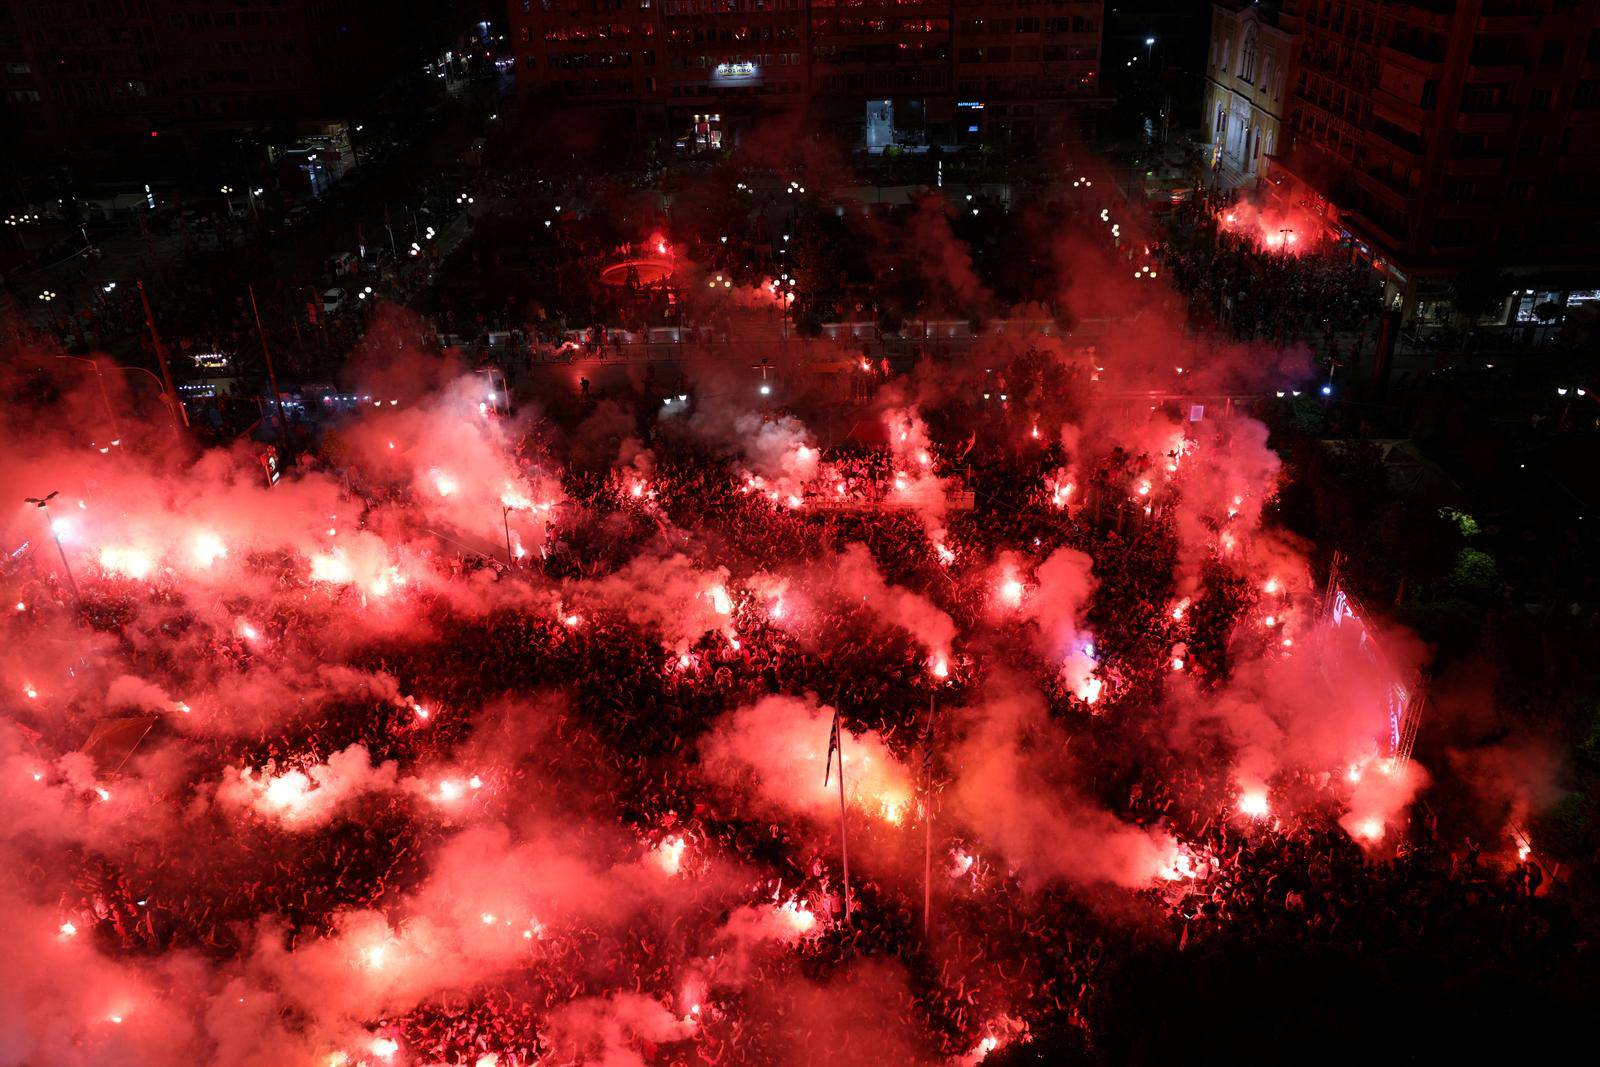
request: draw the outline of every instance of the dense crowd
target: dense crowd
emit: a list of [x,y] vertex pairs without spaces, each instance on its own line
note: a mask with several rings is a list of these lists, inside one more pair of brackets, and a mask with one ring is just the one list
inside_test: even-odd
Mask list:
[[1336,340],[1348,351],[1374,339],[1369,335],[1381,304],[1381,292],[1372,269],[1352,256],[1349,250],[1320,247],[1313,233],[1304,234],[1305,245],[1266,247],[1253,218],[1250,226],[1227,221],[1245,209],[1197,198],[1172,219],[1169,238],[1159,246],[1162,260],[1172,274],[1174,285],[1188,297],[1191,316],[1206,325],[1215,325],[1240,340],[1264,339],[1281,345],[1304,340],[1327,352],[1335,351]]
[[[1494,960],[1550,961],[1570,942],[1564,909],[1536,861],[1493,862],[1420,817],[1380,851],[1353,841],[1337,824],[1337,800],[1316,768],[1294,768],[1274,788],[1295,799],[1291,814],[1241,818],[1222,762],[1174,752],[1160,692],[1178,640],[1187,651],[1186,673],[1201,687],[1225,682],[1259,583],[1220,557],[1207,565],[1187,616],[1171,612],[1176,535],[1164,488],[1139,498],[1139,472],[1176,459],[1113,448],[1076,473],[1084,488],[1065,504],[1050,477],[1073,459],[1054,441],[1019,448],[998,421],[964,434],[934,418],[929,468],[973,504],[950,510],[933,533],[920,509],[893,506],[896,468],[883,446],[850,443],[824,455],[826,474],[782,492],[756,480],[725,452],[654,428],[644,436],[655,462],[627,470],[565,470],[562,517],[541,553],[513,563],[441,550],[429,559],[439,583],[406,594],[419,625],[341,640],[343,666],[392,682],[392,692],[324,700],[261,731],[187,738],[159,725],[146,749],[186,746],[199,778],[225,767],[271,775],[318,764],[354,744],[409,773],[459,760],[499,700],[560,698],[545,738],[497,753],[483,805],[506,816],[523,808],[560,812],[572,854],[618,855],[618,833],[649,850],[675,841],[682,852],[682,908],[661,922],[576,921],[533,937],[526,965],[366,1024],[426,1063],[527,1065],[551,1053],[550,1016],[585,995],[639,993],[693,1022],[676,1040],[640,1043],[646,1063],[773,1063],[785,1056],[835,1063],[840,1033],[782,998],[790,987],[859,973],[863,961],[894,961],[908,978],[885,995],[917,1058],[969,1063],[1032,1043],[1107,1056],[1135,1031],[1140,1010],[1114,977],[1150,954],[1168,968],[1184,953],[1244,952],[1265,941],[1339,946],[1398,969],[1468,967]],[[149,837],[119,850],[38,851],[36,866],[4,876],[25,886],[59,865],[73,873],[59,909],[109,954],[136,959],[186,948],[224,962],[240,954],[259,921],[270,920],[290,948],[332,935],[348,911],[395,908],[423,882],[454,827],[410,791],[367,794],[322,827],[291,833],[269,820],[234,814],[226,831]],[[1175,836],[1186,863],[1135,891],[1043,885],[940,819],[940,797],[954,774],[928,709],[972,702],[1007,673],[1028,678],[1075,741],[1084,792],[1122,820]],[[756,817],[706,778],[697,747],[721,716],[773,694],[813,694],[838,707],[849,730],[875,732],[906,767],[927,769],[934,913],[924,933],[921,881],[871,857],[922,851],[920,807],[906,818],[916,833],[851,814],[849,918],[834,836],[792,816]],[[219,674],[272,670],[273,656],[322,655],[322,634],[361,607],[359,590],[328,591],[308,579],[303,560],[275,553],[248,563],[282,592],[255,610],[265,644],[206,623],[174,576],[141,583],[90,572],[77,620],[107,637],[121,666],[181,692]],[[1099,585],[1088,615],[1106,695],[1090,701],[1033,649],[1024,623],[991,621],[989,562],[1007,550],[1036,565],[1064,546],[1089,553]],[[813,596],[815,619],[802,639],[742,584],[756,574],[820,567],[851,544],[863,544],[888,581],[923,595],[966,634],[945,678],[930,673],[927,650],[864,603]],[[733,571],[728,627],[678,644],[592,589],[668,546]],[[803,901],[817,922],[783,952],[719,953],[715,934],[737,903]],[[456,611],[441,584],[553,589],[569,608]],[[38,606],[7,623],[19,640],[47,602],[71,603],[43,563],[18,594]],[[356,509],[405,506],[412,487],[348,477]],[[80,721],[29,716],[44,748],[66,749]],[[712,862],[748,873],[738,894],[697,880]],[[526,470],[553,459],[532,439],[518,452]],[[693,958],[701,994],[684,1004],[685,965]],[[835,492],[861,506],[828,506]]]

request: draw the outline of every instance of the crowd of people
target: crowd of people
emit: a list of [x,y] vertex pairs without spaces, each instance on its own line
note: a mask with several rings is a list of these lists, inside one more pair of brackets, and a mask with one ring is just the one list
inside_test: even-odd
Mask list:
[[[246,565],[281,591],[253,608],[259,636],[214,627],[175,574],[138,581],[90,570],[77,608],[44,562],[18,596],[35,607],[6,623],[22,641],[51,601],[109,639],[120,669],[160,680],[173,693],[310,655],[388,685],[316,700],[254,732],[244,725],[202,736],[159,725],[124,771],[137,779],[147,755],[181,747],[200,781],[226,767],[268,776],[317,765],[354,745],[417,776],[473,753],[484,761],[484,805],[503,817],[539,810],[562,825],[567,853],[603,857],[672,845],[682,905],[659,923],[577,919],[534,936],[525,962],[363,1023],[424,1063],[528,1065],[562,1050],[561,1009],[587,996],[641,994],[687,1022],[663,1039],[636,1039],[645,1063],[852,1062],[835,1043],[866,1040],[848,1021],[856,1010],[900,1034],[917,1060],[970,1063],[1032,1044],[1105,1057],[1130,1040],[1141,1011],[1118,981],[1139,958],[1176,968],[1183,953],[1241,952],[1258,943],[1313,941],[1417,969],[1557,958],[1569,931],[1559,897],[1535,860],[1492,861],[1418,817],[1378,851],[1350,839],[1318,768],[1292,768],[1274,787],[1297,800],[1281,817],[1241,817],[1225,760],[1175,752],[1161,691],[1180,639],[1188,678],[1223,685],[1242,646],[1237,624],[1260,586],[1221,557],[1207,565],[1187,616],[1172,614],[1175,484],[1139,498],[1139,474],[1175,457],[1114,448],[1086,462],[1050,440],[1019,448],[1007,423],[931,412],[929,464],[947,501],[971,493],[931,531],[924,509],[892,506],[897,469],[885,446],[850,442],[822,455],[826,475],[781,496],[756,483],[734,454],[650,423],[642,442],[654,462],[625,469],[566,465],[532,435],[518,451],[524,468],[563,469],[561,517],[538,555],[511,562],[440,547],[406,604],[415,626],[362,629],[362,593],[318,585],[294,554],[257,554]],[[110,955],[133,959],[189,949],[221,962],[238,958],[266,920],[290,949],[335,936],[351,911],[404,909],[458,828],[406,789],[368,793],[309,831],[232,811],[203,833],[135,835],[121,847],[41,848],[9,880],[50,884],[49,870],[71,870],[59,910]],[[1008,673],[1029,679],[1075,744],[1082,790],[1119,819],[1178,839],[1187,863],[1137,889],[1039,883],[1024,866],[966,837],[940,806],[956,768],[928,709],[973,703]],[[852,812],[847,821],[853,872],[847,889],[834,830],[791,814],[754,812],[706,774],[701,745],[723,716],[773,695],[817,695],[925,778],[903,827]],[[1106,695],[1089,700],[1034,648],[1025,622],[993,622],[990,562],[1009,551],[1035,566],[1063,547],[1089,554],[1098,584],[1087,614]],[[850,545],[863,544],[886,580],[949,615],[961,640],[943,677],[906,626],[886,624],[872,604],[810,590],[804,634],[785,625],[746,583],[752,575],[819,571]],[[668,547],[731,570],[726,627],[677,639],[597,589]],[[788,901],[815,918],[790,945],[742,953],[718,938],[733,909]],[[446,589],[486,584],[547,591],[564,606],[459,611]],[[904,977],[817,1013],[794,991],[859,978],[865,961],[891,962]],[[405,507],[414,487],[347,477],[356,509]],[[67,751],[81,718],[22,714],[44,748]],[[542,736],[510,743],[506,699],[549,708]],[[1034,357],[1006,370],[1016,390],[1049,389]],[[1065,505],[1050,476],[1076,460],[1082,490]],[[705,873],[714,865],[742,872],[738,892]],[[862,505],[826,507],[835,491]]]
[[1174,215],[1158,252],[1179,291],[1187,295],[1191,316],[1204,325],[1217,327],[1240,340],[1264,339],[1281,345],[1303,340],[1337,356],[1336,342],[1344,345],[1347,356],[1375,338],[1370,334],[1381,306],[1381,288],[1372,269],[1343,249],[1322,248],[1316,233],[1306,232],[1291,246],[1280,237],[1275,247],[1267,246],[1254,208],[1249,208],[1249,225],[1243,223],[1246,208],[1207,198],[1195,198]]

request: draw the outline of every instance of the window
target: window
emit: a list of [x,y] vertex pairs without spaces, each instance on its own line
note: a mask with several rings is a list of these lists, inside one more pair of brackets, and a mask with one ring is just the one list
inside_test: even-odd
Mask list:
[[1256,70],[1256,34],[1253,29],[1247,32],[1241,51],[1238,75],[1243,81],[1253,84]]

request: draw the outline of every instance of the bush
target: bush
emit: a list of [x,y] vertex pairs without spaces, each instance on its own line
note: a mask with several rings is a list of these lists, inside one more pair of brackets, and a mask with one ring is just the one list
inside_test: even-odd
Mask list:
[[1445,580],[1447,587],[1463,595],[1481,597],[1487,597],[1498,591],[1499,582],[1496,562],[1490,554],[1473,548],[1462,548],[1457,556],[1453,570]]

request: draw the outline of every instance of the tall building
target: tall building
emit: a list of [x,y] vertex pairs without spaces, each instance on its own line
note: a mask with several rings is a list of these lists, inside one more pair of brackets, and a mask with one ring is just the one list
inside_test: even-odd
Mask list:
[[12,0],[0,22],[0,41],[9,129],[26,135],[20,149],[78,162],[118,164],[191,157],[242,131],[292,130],[300,123],[343,119],[356,104],[386,87],[396,76],[421,71],[421,42],[412,40],[415,2],[384,3],[380,0]]
[[1072,131],[1086,102],[1099,102],[1101,10],[1100,0],[866,0],[510,0],[510,23],[522,89],[531,94],[569,103],[625,109],[645,125],[697,145],[720,144],[732,128],[776,111],[807,110],[848,137],[871,148],[1059,138]]
[[1501,271],[1520,284],[1503,312],[1513,320],[1556,298],[1564,302],[1577,274],[1600,258],[1600,218],[1593,205],[1600,188],[1600,0],[1285,0],[1280,26],[1298,40],[1285,143],[1272,161],[1269,178],[1286,199],[1321,215],[1329,231],[1385,275],[1389,305],[1425,321],[1451,316],[1450,282],[1467,272]]
[[1217,175],[1232,184],[1252,180],[1260,174],[1267,158],[1277,151],[1293,56],[1294,38],[1277,25],[1276,5],[1232,1],[1214,3],[1210,44],[1205,70],[1206,104],[1202,113],[1210,135],[1211,163]]

